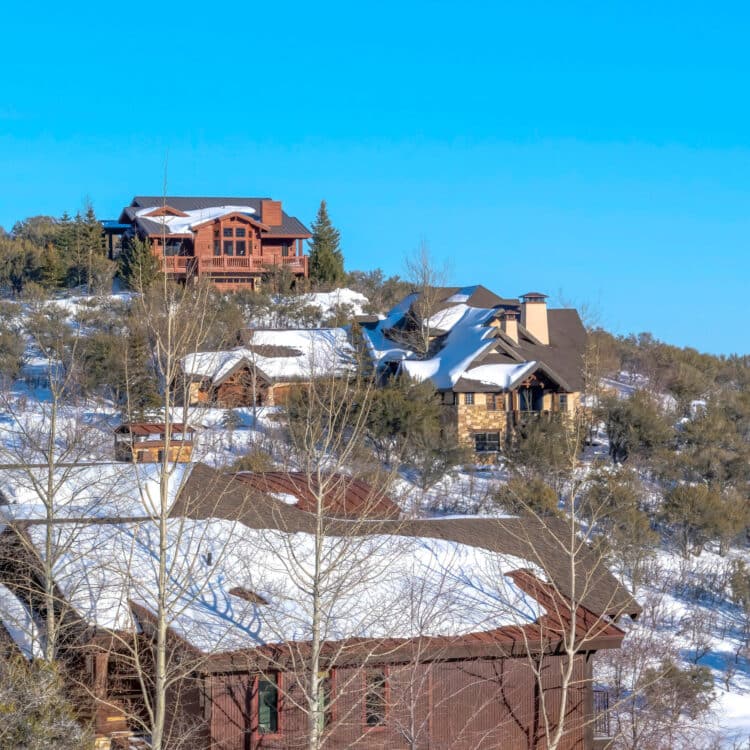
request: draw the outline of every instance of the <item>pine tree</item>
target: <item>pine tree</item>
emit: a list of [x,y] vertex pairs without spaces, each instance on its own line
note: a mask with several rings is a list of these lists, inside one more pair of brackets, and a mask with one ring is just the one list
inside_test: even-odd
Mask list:
[[319,284],[333,285],[344,279],[344,260],[340,245],[340,234],[330,221],[325,200],[322,200],[316,219],[312,225],[313,234],[310,246],[310,276],[313,281]]
[[159,276],[159,262],[152,252],[148,243],[134,236],[125,244],[119,260],[120,264],[120,275],[127,286],[136,291],[142,292],[149,288]]

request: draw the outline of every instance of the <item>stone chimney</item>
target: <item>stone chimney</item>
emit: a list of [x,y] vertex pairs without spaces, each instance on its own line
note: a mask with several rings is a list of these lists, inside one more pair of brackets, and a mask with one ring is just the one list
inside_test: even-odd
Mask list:
[[546,297],[548,296],[537,292],[531,292],[526,294],[522,295],[521,314],[521,324],[541,343],[545,345],[549,345],[549,336]]
[[261,222],[269,226],[281,226],[282,222],[282,205],[281,201],[263,200],[261,203]]
[[506,309],[501,311],[499,316],[500,324],[500,328],[516,345],[518,342],[518,311],[514,309]]

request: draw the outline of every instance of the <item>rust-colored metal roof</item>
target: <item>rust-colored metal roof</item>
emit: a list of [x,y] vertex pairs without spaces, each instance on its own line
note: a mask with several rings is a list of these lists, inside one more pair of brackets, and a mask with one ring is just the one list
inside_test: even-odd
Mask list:
[[[129,433],[135,435],[143,435],[141,436],[164,434],[166,431],[166,423],[159,423],[136,422],[132,423],[125,423],[117,427],[115,433]],[[191,426],[181,423],[172,423],[170,426],[171,433],[176,433],[193,432],[196,430]]]
[[252,486],[259,491],[270,494],[282,494],[291,495],[298,498],[295,507],[306,512],[316,512],[318,499],[322,493],[326,516],[339,518],[371,518],[380,519],[397,518],[400,513],[399,507],[389,498],[379,491],[362,481],[340,474],[329,475],[324,478],[321,486],[316,477],[300,472],[242,472],[235,474],[235,478]]

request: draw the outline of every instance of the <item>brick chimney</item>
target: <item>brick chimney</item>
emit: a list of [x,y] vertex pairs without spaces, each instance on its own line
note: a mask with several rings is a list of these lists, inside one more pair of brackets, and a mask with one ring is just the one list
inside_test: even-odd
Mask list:
[[518,344],[518,311],[514,309],[505,309],[500,312],[499,316],[500,324],[500,328],[514,343]]
[[263,200],[261,203],[261,216],[260,220],[265,224],[271,226],[280,226],[282,223],[282,205],[281,201]]
[[531,292],[526,294],[522,295],[521,314],[521,324],[541,343],[545,345],[549,345],[549,336],[546,297],[548,296],[537,292]]

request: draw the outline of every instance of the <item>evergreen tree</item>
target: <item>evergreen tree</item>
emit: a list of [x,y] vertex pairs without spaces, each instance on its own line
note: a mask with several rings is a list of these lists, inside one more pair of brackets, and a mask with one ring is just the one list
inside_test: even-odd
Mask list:
[[330,221],[325,200],[322,200],[316,219],[312,225],[313,234],[310,246],[310,276],[312,281],[321,284],[332,285],[344,280],[344,260],[340,245],[340,234]]
[[150,287],[158,277],[160,272],[158,259],[154,256],[148,243],[134,236],[125,244],[119,260],[120,264],[120,276],[128,287],[136,291],[142,292]]

